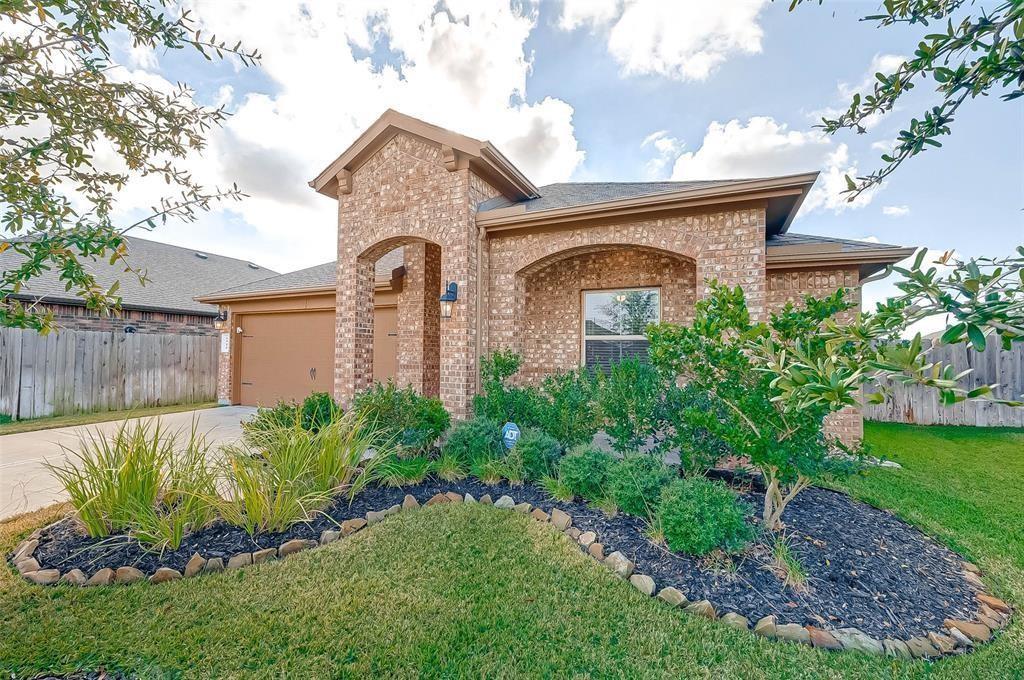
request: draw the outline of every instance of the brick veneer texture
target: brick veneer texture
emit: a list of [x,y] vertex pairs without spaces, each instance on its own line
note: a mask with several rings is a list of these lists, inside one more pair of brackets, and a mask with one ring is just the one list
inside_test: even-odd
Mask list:
[[[474,217],[477,203],[498,193],[467,169],[451,171],[445,168],[440,147],[404,133],[397,134],[352,174],[351,193],[339,193],[337,326],[335,362],[335,393],[341,404],[349,404],[353,395],[372,383],[373,264],[382,255],[396,247],[426,241],[440,246],[440,282],[457,282],[460,297],[452,318],[439,322],[440,363],[437,380],[440,397],[455,418],[469,416],[471,396],[476,387],[476,328],[471,319],[476,303],[477,234]],[[403,328],[400,332],[406,338],[431,332],[426,328]]]
[[[767,283],[767,305],[770,312],[778,311],[788,302],[799,304],[805,295],[823,297],[831,294],[841,287],[848,290],[848,300],[855,302],[855,307],[837,316],[840,321],[852,321],[861,307],[861,294],[858,271],[854,269],[809,269],[784,271],[772,270],[768,272]],[[827,434],[834,436],[845,443],[852,444],[863,438],[863,419],[860,409],[850,407],[831,415],[826,419],[825,428]]]
[[215,335],[217,332],[213,325],[214,317],[195,314],[162,312],[125,309],[110,315],[104,315],[79,305],[52,304],[40,303],[35,306],[40,310],[49,309],[53,311],[58,328],[65,328],[71,330],[122,331],[127,327],[134,327],[138,332],[153,333],[164,333],[188,335]]

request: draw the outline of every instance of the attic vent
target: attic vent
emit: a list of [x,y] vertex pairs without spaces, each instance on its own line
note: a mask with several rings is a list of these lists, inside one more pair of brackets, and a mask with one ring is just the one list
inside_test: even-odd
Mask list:
[[252,269],[257,270],[261,268],[259,266],[252,263],[248,263],[248,267]]
[[209,255],[199,252],[194,252],[195,256],[201,259],[208,259]]

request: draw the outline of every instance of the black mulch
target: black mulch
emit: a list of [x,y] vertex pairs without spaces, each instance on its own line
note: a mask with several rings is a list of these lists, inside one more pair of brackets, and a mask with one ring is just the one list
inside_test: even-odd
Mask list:
[[[314,522],[296,525],[284,533],[250,536],[240,529],[220,523],[188,536],[178,550],[155,554],[124,537],[91,540],[68,519],[45,529],[35,556],[44,568],[81,569],[89,575],[101,568],[133,565],[150,574],[160,565],[182,570],[193,552],[211,558],[276,546],[291,538],[317,538],[324,529],[334,528],[343,520],[400,503],[407,492],[423,502],[441,490],[492,496],[495,501],[504,493],[548,511],[557,506],[572,515],[575,527],[595,531],[608,553],[619,550],[636,563],[637,572],[653,576],[658,587],[675,586],[691,600],[710,599],[720,614],[733,610],[754,621],[772,613],[781,621],[832,628],[855,627],[875,637],[907,638],[942,629],[943,618],[972,619],[976,606],[973,590],[962,576],[961,557],[890,514],[833,491],[811,488],[791,503],[784,514],[790,546],[808,574],[808,588],[801,593],[786,587],[770,569],[772,538],[761,538],[729,567],[670,552],[644,538],[645,521],[621,513],[613,518],[584,504],[553,502],[542,489],[533,486],[485,485],[473,478],[453,483],[431,481],[406,489],[368,487],[351,504],[341,500]],[[745,497],[758,508],[762,494],[748,490]]]

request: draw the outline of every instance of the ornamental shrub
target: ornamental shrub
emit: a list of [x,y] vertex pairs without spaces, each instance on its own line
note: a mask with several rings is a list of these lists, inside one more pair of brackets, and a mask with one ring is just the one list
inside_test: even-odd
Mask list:
[[442,446],[443,455],[451,456],[465,467],[471,467],[477,462],[497,459],[503,457],[505,449],[501,439],[501,425],[487,418],[478,417],[473,419],[458,423],[451,431]]
[[540,430],[532,429],[524,432],[512,450],[522,462],[523,474],[528,481],[537,481],[543,477],[552,475],[558,469],[558,463],[562,453],[562,447],[554,437]]
[[623,459],[612,466],[608,474],[608,490],[616,504],[621,510],[629,514],[641,517],[650,517],[654,515],[663,489],[673,478],[672,470],[654,455],[634,454]]
[[302,428],[316,433],[323,427],[329,424],[342,409],[328,393],[318,392],[306,397],[299,410]]
[[629,358],[613,364],[601,387],[599,399],[601,413],[605,419],[605,431],[613,440],[612,446],[617,452],[635,451],[657,435],[662,417],[664,395],[669,387],[655,368],[645,361],[634,358]]
[[514,422],[522,428],[533,427],[539,425],[540,392],[535,388],[510,385],[509,380],[517,373],[522,363],[522,357],[511,350],[502,350],[481,358],[480,366],[482,393],[475,396],[473,402],[475,415],[500,423]]
[[410,387],[399,389],[390,378],[386,383],[377,382],[370,388],[356,395],[353,404],[353,410],[359,420],[371,430],[375,445],[393,447],[399,457],[413,457],[426,453],[450,426],[450,417],[439,399],[421,396]]
[[589,444],[601,426],[598,404],[600,374],[595,374],[584,368],[578,368],[573,370],[556,373],[545,377],[537,408],[538,427],[561,443],[565,448],[581,444]]
[[702,477],[690,477],[675,480],[662,490],[657,518],[666,541],[671,550],[698,556],[705,555],[717,549],[729,553],[740,552],[752,538],[753,531],[746,521],[746,517],[752,510],[749,505],[739,500],[736,494],[723,483]]
[[591,447],[578,447],[560,460],[559,467],[559,478],[573,494],[594,501],[604,498],[607,494],[607,483],[609,470],[616,461],[610,454]]

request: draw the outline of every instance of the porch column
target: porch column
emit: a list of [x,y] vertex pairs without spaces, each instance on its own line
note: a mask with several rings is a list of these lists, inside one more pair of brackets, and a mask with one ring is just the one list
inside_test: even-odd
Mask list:
[[477,351],[476,347],[477,319],[476,296],[476,263],[478,242],[476,238],[471,238],[450,248],[445,248],[442,254],[442,284],[454,281],[458,286],[458,298],[453,307],[452,318],[440,321],[440,397],[454,420],[468,419],[472,414],[472,398],[476,389]]
[[400,387],[411,386],[417,392],[426,396],[438,397],[440,390],[440,321],[439,298],[441,290],[441,248],[434,243],[415,242],[404,245],[404,261],[405,273],[402,290],[398,299],[398,316],[399,336],[396,381]]
[[372,385],[373,367],[374,262],[364,258],[348,256],[339,259],[336,305],[335,363],[335,399],[345,408],[350,408],[354,394]]

